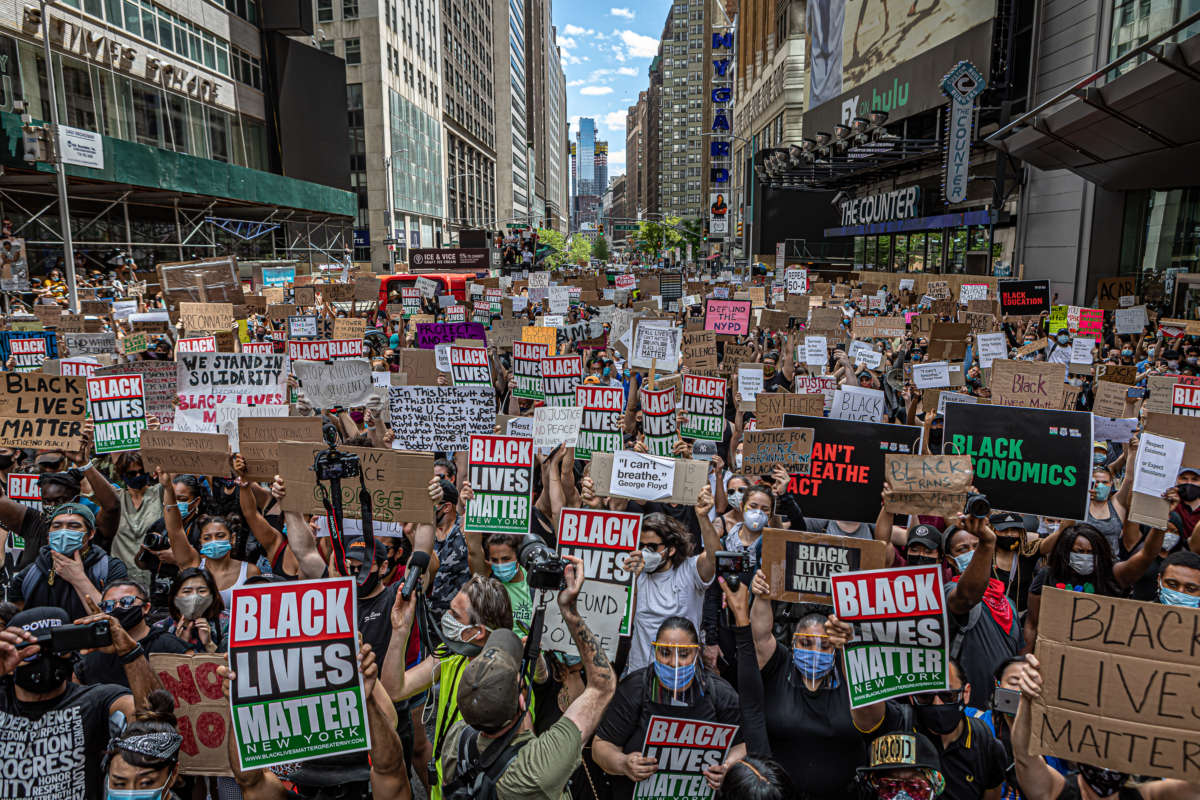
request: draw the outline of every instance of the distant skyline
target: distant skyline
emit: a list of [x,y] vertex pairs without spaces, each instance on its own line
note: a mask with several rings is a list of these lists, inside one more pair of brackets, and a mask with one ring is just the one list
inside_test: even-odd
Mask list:
[[626,6],[611,6],[601,9],[581,0],[560,0],[554,7],[554,16],[567,84],[567,112],[570,123],[570,141],[575,142],[580,117],[593,117],[597,123],[596,139],[609,142],[608,173],[609,179],[625,173],[625,121],[628,107],[636,103],[639,92],[647,88],[649,64],[656,54],[663,25],[671,5],[670,0],[658,0]]

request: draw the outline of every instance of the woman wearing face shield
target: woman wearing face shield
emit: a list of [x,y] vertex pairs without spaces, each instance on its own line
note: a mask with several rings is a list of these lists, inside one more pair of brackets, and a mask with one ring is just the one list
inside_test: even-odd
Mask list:
[[[738,725],[742,724],[738,694],[730,684],[706,669],[700,656],[700,643],[695,627],[687,618],[675,616],[666,619],[659,627],[654,640],[651,665],[635,671],[625,677],[605,713],[593,742],[593,756],[598,766],[613,777],[613,797],[617,800],[632,798],[636,783],[651,778],[658,770],[658,760],[641,754],[651,716],[660,715]],[[719,787],[726,765],[742,758],[747,750],[739,731],[733,740],[725,763],[708,767],[704,773],[711,788]]]

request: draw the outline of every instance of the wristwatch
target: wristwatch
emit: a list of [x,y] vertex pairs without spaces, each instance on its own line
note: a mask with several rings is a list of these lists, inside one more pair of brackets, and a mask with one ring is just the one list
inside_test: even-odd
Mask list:
[[141,644],[137,643],[134,647],[124,654],[118,656],[119,661],[124,665],[127,665],[133,662],[139,658],[145,655],[145,651]]

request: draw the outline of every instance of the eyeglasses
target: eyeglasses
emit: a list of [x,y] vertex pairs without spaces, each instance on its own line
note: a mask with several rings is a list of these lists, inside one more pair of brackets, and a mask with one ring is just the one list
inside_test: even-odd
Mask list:
[[915,694],[910,696],[911,701],[914,705],[923,706],[928,706],[933,704],[935,698],[940,700],[944,704],[955,704],[960,700],[963,694],[963,689],[956,689]]
[[143,603],[142,599],[132,595],[127,595],[116,600],[104,600],[99,605],[100,610],[107,614],[113,613],[117,608],[126,609],[132,608]]
[[665,543],[661,542],[649,542],[643,541],[639,544],[641,548],[650,550],[656,552],[666,547]]
[[887,800],[906,795],[914,800],[929,800],[933,795],[933,788],[929,781],[922,777],[902,778],[879,777],[874,779],[872,783],[878,796]]

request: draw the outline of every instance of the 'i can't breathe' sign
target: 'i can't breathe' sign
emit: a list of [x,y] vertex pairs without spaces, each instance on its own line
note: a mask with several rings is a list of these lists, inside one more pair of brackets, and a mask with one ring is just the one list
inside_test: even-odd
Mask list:
[[230,702],[240,764],[242,771],[370,749],[363,685],[357,663],[357,621],[355,581],[351,578],[330,579],[238,587],[233,590],[229,653],[230,666],[237,678],[231,683]]

